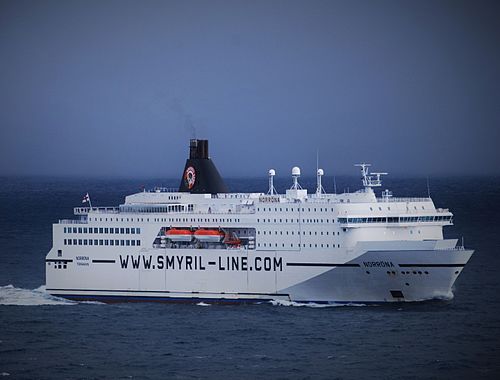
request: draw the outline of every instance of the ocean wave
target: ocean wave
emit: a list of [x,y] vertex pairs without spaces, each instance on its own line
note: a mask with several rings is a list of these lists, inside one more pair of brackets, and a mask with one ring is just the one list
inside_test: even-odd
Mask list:
[[18,288],[12,285],[7,285],[5,286],[0,286],[0,305],[34,306],[47,305],[75,305],[79,303],[76,302],[53,296],[47,293],[45,289],[45,284],[35,289],[30,289]]
[[271,300],[270,303],[274,306],[300,307],[321,308],[337,307],[341,307],[350,306],[348,307],[357,306],[367,306],[366,304],[356,303],[328,303],[300,302],[281,300]]

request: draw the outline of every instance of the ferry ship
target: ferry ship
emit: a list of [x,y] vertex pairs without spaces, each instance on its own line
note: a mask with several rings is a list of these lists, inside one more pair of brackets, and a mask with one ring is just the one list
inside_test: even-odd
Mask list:
[[157,188],[126,196],[124,204],[114,207],[75,207],[75,219],[61,220],[53,225],[53,246],[46,258],[46,289],[51,295],[77,300],[96,300],[106,302],[137,301],[216,302],[245,302],[282,301],[347,304],[420,301],[432,299],[451,299],[454,283],[473,253],[459,244],[457,239],[443,239],[443,227],[451,225],[453,215],[448,209],[436,208],[431,198],[395,198],[388,189],[377,195],[375,191],[382,186],[381,176],[387,173],[370,173],[370,164],[360,164],[363,188],[355,193],[330,194],[325,192],[321,182],[324,171],[317,169],[317,190],[311,194],[300,186],[300,168],[293,167],[291,186],[284,194],[277,193],[274,186],[275,170],[269,170],[269,190],[261,193],[230,193],[208,153],[208,140],[192,139],[190,143],[190,150],[178,189]]

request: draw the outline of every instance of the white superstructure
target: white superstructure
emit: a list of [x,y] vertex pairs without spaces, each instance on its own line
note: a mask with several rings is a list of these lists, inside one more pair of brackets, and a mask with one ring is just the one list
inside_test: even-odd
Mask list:
[[196,192],[197,181],[208,181],[194,159],[187,162],[182,185],[193,191],[172,191],[160,188],[127,196],[120,207],[75,207],[76,220],[61,220],[53,226],[53,247],[46,257],[47,292],[55,295],[75,299],[94,299],[108,301],[132,300],[250,302],[275,299],[302,302],[325,302],[354,303],[412,301],[452,297],[452,286],[473,252],[457,245],[457,239],[444,239],[442,228],[452,224],[452,213],[446,209],[436,208],[431,198],[395,198],[387,189],[377,198],[374,189],[381,187],[381,173],[369,173],[368,164],[360,164],[364,188],[354,193],[326,194],[321,184],[322,170],[317,170],[317,191],[310,195],[299,183],[300,169],[294,166],[292,186],[283,194],[277,194],[273,184],[274,170],[269,170],[269,191],[265,193]]

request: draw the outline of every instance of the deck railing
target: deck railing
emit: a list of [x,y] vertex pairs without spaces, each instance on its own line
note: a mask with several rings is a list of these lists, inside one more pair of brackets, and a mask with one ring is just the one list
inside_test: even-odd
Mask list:
[[431,201],[431,198],[427,197],[381,197],[383,198],[378,197],[377,200],[379,202],[427,202]]
[[74,214],[77,215],[86,215],[90,213],[90,212],[97,213],[119,213],[119,208],[117,207],[77,207],[75,208],[74,209]]

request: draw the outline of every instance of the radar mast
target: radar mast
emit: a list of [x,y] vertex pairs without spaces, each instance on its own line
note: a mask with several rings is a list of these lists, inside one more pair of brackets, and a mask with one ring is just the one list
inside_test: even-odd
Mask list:
[[[357,166],[361,168],[362,180],[363,185],[367,191],[372,189],[370,188],[375,187],[381,187],[382,185],[381,175],[386,175],[389,173],[383,172],[377,172],[369,173],[369,168],[372,164],[365,163],[361,163],[359,164],[355,164],[355,166]],[[376,178],[373,177],[375,176]]]

